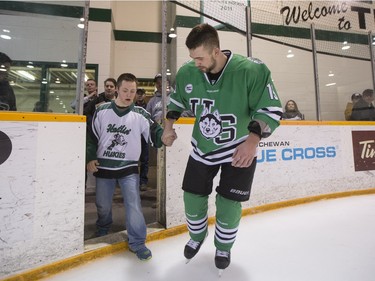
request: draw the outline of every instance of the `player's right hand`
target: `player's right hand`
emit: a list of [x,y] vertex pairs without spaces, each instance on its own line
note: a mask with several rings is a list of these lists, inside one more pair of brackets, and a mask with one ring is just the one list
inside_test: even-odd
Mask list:
[[98,171],[97,167],[99,164],[100,163],[96,160],[94,160],[90,161],[87,165],[87,170],[90,172],[96,172]]
[[172,145],[176,138],[177,140],[177,135],[174,129],[170,130],[166,129],[165,128],[161,138],[165,146],[172,146]]

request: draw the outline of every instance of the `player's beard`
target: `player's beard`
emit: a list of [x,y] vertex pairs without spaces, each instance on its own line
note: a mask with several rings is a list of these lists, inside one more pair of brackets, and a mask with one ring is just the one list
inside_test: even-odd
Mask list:
[[209,73],[214,69],[215,69],[217,64],[216,60],[212,57],[211,58],[211,65],[206,67],[202,67],[198,68],[203,72],[205,73]]

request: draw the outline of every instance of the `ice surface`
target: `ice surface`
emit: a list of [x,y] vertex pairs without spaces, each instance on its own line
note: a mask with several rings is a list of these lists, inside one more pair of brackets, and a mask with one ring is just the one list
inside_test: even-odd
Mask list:
[[138,281],[197,281],[201,280],[264,281],[375,281],[375,195],[363,195],[316,202],[287,208],[270,211],[255,215],[247,216],[242,219],[237,238],[231,254],[231,265],[225,270],[220,278],[214,263],[215,249],[213,243],[214,227],[210,226],[209,235],[196,257],[186,264],[183,254],[184,245],[189,240],[188,233],[161,240],[148,243],[148,247],[152,250],[153,257],[150,261],[142,262],[137,259],[135,255],[127,251],[95,260],[59,274],[50,277],[43,280],[54,281]]

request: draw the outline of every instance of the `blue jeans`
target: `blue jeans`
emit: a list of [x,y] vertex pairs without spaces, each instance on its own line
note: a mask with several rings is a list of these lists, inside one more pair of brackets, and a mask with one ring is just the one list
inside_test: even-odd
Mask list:
[[129,247],[132,251],[137,251],[140,247],[144,245],[147,233],[147,229],[144,217],[142,212],[139,185],[139,179],[138,174],[132,174],[125,177],[117,179],[96,178],[96,203],[98,218],[96,223],[98,230],[108,231],[112,223],[112,207],[113,197],[116,186],[116,181],[120,185],[125,210],[125,226],[127,230]]
[[140,185],[149,183],[148,182],[148,173],[149,153],[149,145],[143,137],[142,135],[141,142],[141,151],[140,160]]

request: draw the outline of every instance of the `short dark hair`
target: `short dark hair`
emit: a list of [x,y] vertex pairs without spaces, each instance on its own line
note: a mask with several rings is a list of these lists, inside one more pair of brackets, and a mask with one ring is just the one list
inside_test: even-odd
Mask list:
[[118,77],[116,86],[119,87],[120,87],[123,81],[134,82],[138,85],[138,82],[136,76],[130,73],[124,73],[122,74]]
[[186,39],[185,44],[186,45],[188,49],[195,49],[198,47],[202,46],[207,47],[212,49],[216,47],[220,49],[220,45],[218,33],[216,29],[210,25],[208,24],[199,24],[192,29]]
[[363,91],[362,96],[373,96],[373,89],[367,89]]
[[12,61],[9,56],[2,52],[0,52],[0,63],[4,63],[9,62],[7,63],[12,63]]
[[89,78],[91,79],[88,79],[87,78],[86,83],[90,81],[96,82],[94,83],[97,84],[97,83],[95,79]]
[[138,88],[136,92],[137,94],[141,94],[141,95],[145,94],[145,89],[143,88]]
[[104,81],[104,85],[107,83],[105,82],[109,82],[107,81],[114,83],[112,84],[116,85],[116,80],[113,78],[108,78]]

